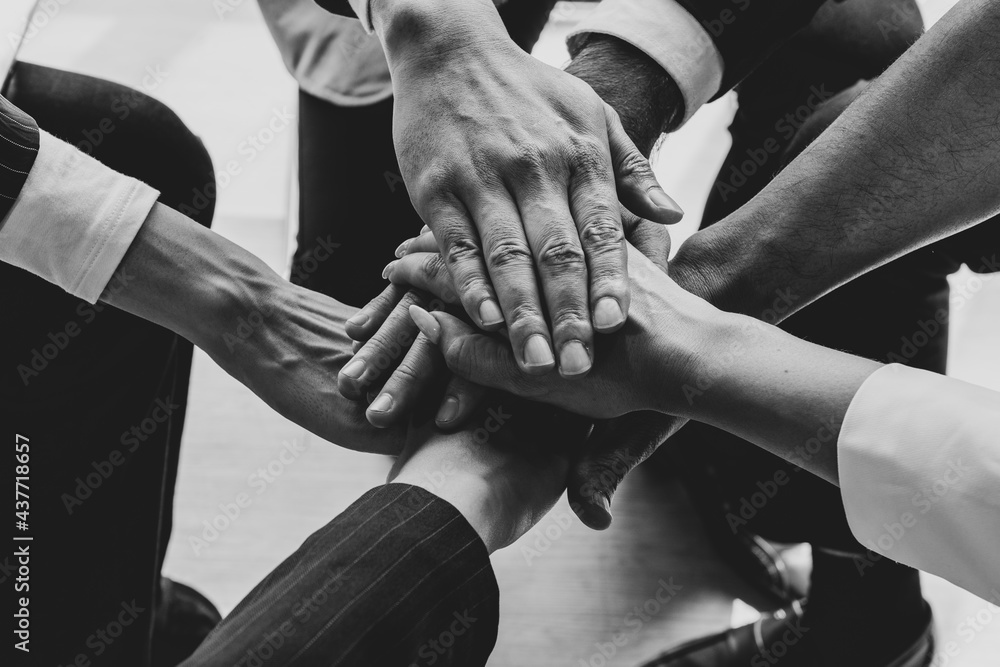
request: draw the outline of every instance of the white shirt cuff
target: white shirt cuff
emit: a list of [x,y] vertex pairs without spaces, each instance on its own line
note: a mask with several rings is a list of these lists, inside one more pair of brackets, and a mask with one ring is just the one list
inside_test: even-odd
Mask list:
[[61,287],[70,293],[91,303],[96,302],[107,285],[160,194],[138,180],[120,174],[44,131],[40,131],[39,152],[20,194],[0,227],[0,260],[22,268]]
[[620,39],[643,51],[661,66],[673,79],[682,93],[685,104],[684,123],[705,103],[719,91],[725,63],[710,36],[692,15],[674,0],[603,0],[589,16],[578,25],[568,38],[587,33],[606,34]]
[[[850,527],[860,543],[874,553],[945,578],[986,599],[1000,599],[1000,569],[996,556],[1000,551],[1000,433],[1000,393],[929,372],[890,364],[870,376],[855,395],[847,412],[838,443],[839,473],[842,497]],[[859,570],[873,560],[861,558]]]

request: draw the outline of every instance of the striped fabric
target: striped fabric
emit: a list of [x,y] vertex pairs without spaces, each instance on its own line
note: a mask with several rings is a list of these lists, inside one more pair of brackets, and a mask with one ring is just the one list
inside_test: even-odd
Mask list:
[[454,507],[423,489],[403,484],[390,484],[371,490],[309,539],[250,593],[185,663],[182,667],[261,667],[265,665],[343,667],[411,667],[415,665],[478,667],[484,665],[495,643],[499,616],[499,592],[485,546],[475,531]]
[[39,132],[35,121],[0,95],[0,222],[4,219],[20,193],[38,152],[39,142]]

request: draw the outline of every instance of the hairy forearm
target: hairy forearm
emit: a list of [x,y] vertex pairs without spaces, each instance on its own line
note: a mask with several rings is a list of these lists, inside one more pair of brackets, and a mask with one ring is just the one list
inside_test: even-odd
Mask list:
[[[753,200],[730,217],[691,238],[679,251],[674,275],[682,282],[689,280],[720,307],[777,321],[858,275],[913,250],[989,218],[1000,209],[1000,165],[995,156],[1000,137],[1000,44],[995,37],[1000,29],[1000,5],[986,0],[964,0],[876,81],[838,120]],[[791,306],[775,314],[772,304],[784,294],[793,296]]]
[[675,82],[653,59],[637,48],[617,38],[599,34],[590,34],[585,40],[571,44],[573,59],[565,71],[588,83],[602,99],[619,114],[624,128],[643,155],[648,157],[660,136],[677,128],[684,115],[684,103],[682,95]]

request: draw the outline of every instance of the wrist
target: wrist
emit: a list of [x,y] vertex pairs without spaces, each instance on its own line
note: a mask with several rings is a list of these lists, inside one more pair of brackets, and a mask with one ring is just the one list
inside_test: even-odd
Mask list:
[[391,483],[411,484],[420,487],[452,505],[463,517],[481,538],[489,554],[509,544],[514,537],[513,521],[507,520],[504,503],[497,499],[487,480],[453,467],[440,466],[425,471],[420,465],[405,464]]
[[597,33],[585,33],[570,40],[570,47],[573,58],[566,71],[589,84],[599,96],[617,112],[627,133],[646,158],[660,136],[677,128],[684,117],[685,106],[682,93],[671,76],[652,58],[640,49],[616,37]]
[[381,41],[391,70],[401,64],[433,65],[447,60],[446,56],[460,50],[465,46],[509,39],[505,28],[491,0],[371,0],[371,16],[374,29]]

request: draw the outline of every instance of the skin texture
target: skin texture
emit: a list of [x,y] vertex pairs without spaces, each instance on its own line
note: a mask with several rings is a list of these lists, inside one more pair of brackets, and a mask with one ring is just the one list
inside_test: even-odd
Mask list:
[[[1000,181],[994,150],[1000,137],[996,116],[1000,105],[1000,87],[996,86],[1000,48],[993,36],[1000,27],[1000,7],[982,0],[965,0],[876,81],[829,129],[744,208],[686,241],[669,270],[679,285],[724,309],[764,318],[778,290],[791,290],[799,297],[783,318],[851,279],[912,250],[987,219],[1000,210]],[[636,413],[595,427],[590,453],[571,472],[570,494],[579,493],[584,521],[597,528],[610,523],[609,501],[622,478],[680,426],[678,418],[654,413]],[[982,264],[1000,268],[995,257],[982,257]]]
[[493,391],[471,415],[469,428],[455,433],[441,433],[429,419],[417,417],[409,424],[389,429],[374,429],[364,418],[365,404],[343,398],[336,386],[335,376],[350,356],[350,341],[344,332],[344,321],[357,311],[323,295],[289,284],[250,253],[167,207],[157,204],[139,231],[101,300],[186,336],[277,411],[321,437],[359,451],[399,456],[389,479],[421,486],[454,505],[478,532],[491,552],[511,543],[545,515],[565,489],[572,452],[567,443],[585,438],[591,422]]
[[619,200],[640,215],[660,223],[676,222],[681,212],[657,184],[646,160],[627,137],[616,114],[582,81],[529,57],[508,38],[492,3],[481,0],[381,1],[371,4],[375,27],[384,45],[393,80],[395,103],[392,129],[401,171],[415,209],[436,234],[443,255],[457,280],[462,306],[473,323],[492,331],[506,325],[519,366],[528,374],[545,374],[556,368],[565,376],[585,375],[593,363],[594,333],[617,331],[627,315],[629,304]]
[[[701,421],[734,433],[836,484],[838,479],[836,447],[824,447],[806,459],[801,459],[801,444],[821,434],[823,441],[836,441],[848,407],[860,386],[881,364],[802,341],[774,327],[744,316],[722,312],[687,292],[633,249],[629,269],[637,307],[607,353],[608,363],[599,366],[582,382],[569,382],[561,378],[527,378],[519,373],[505,340],[479,332],[452,315],[411,306],[411,315],[424,334],[442,349],[448,367],[457,374],[496,388],[592,417],[605,418],[618,417],[635,410],[655,411]],[[397,270],[404,273],[421,272],[427,263],[418,254],[402,259]]]

